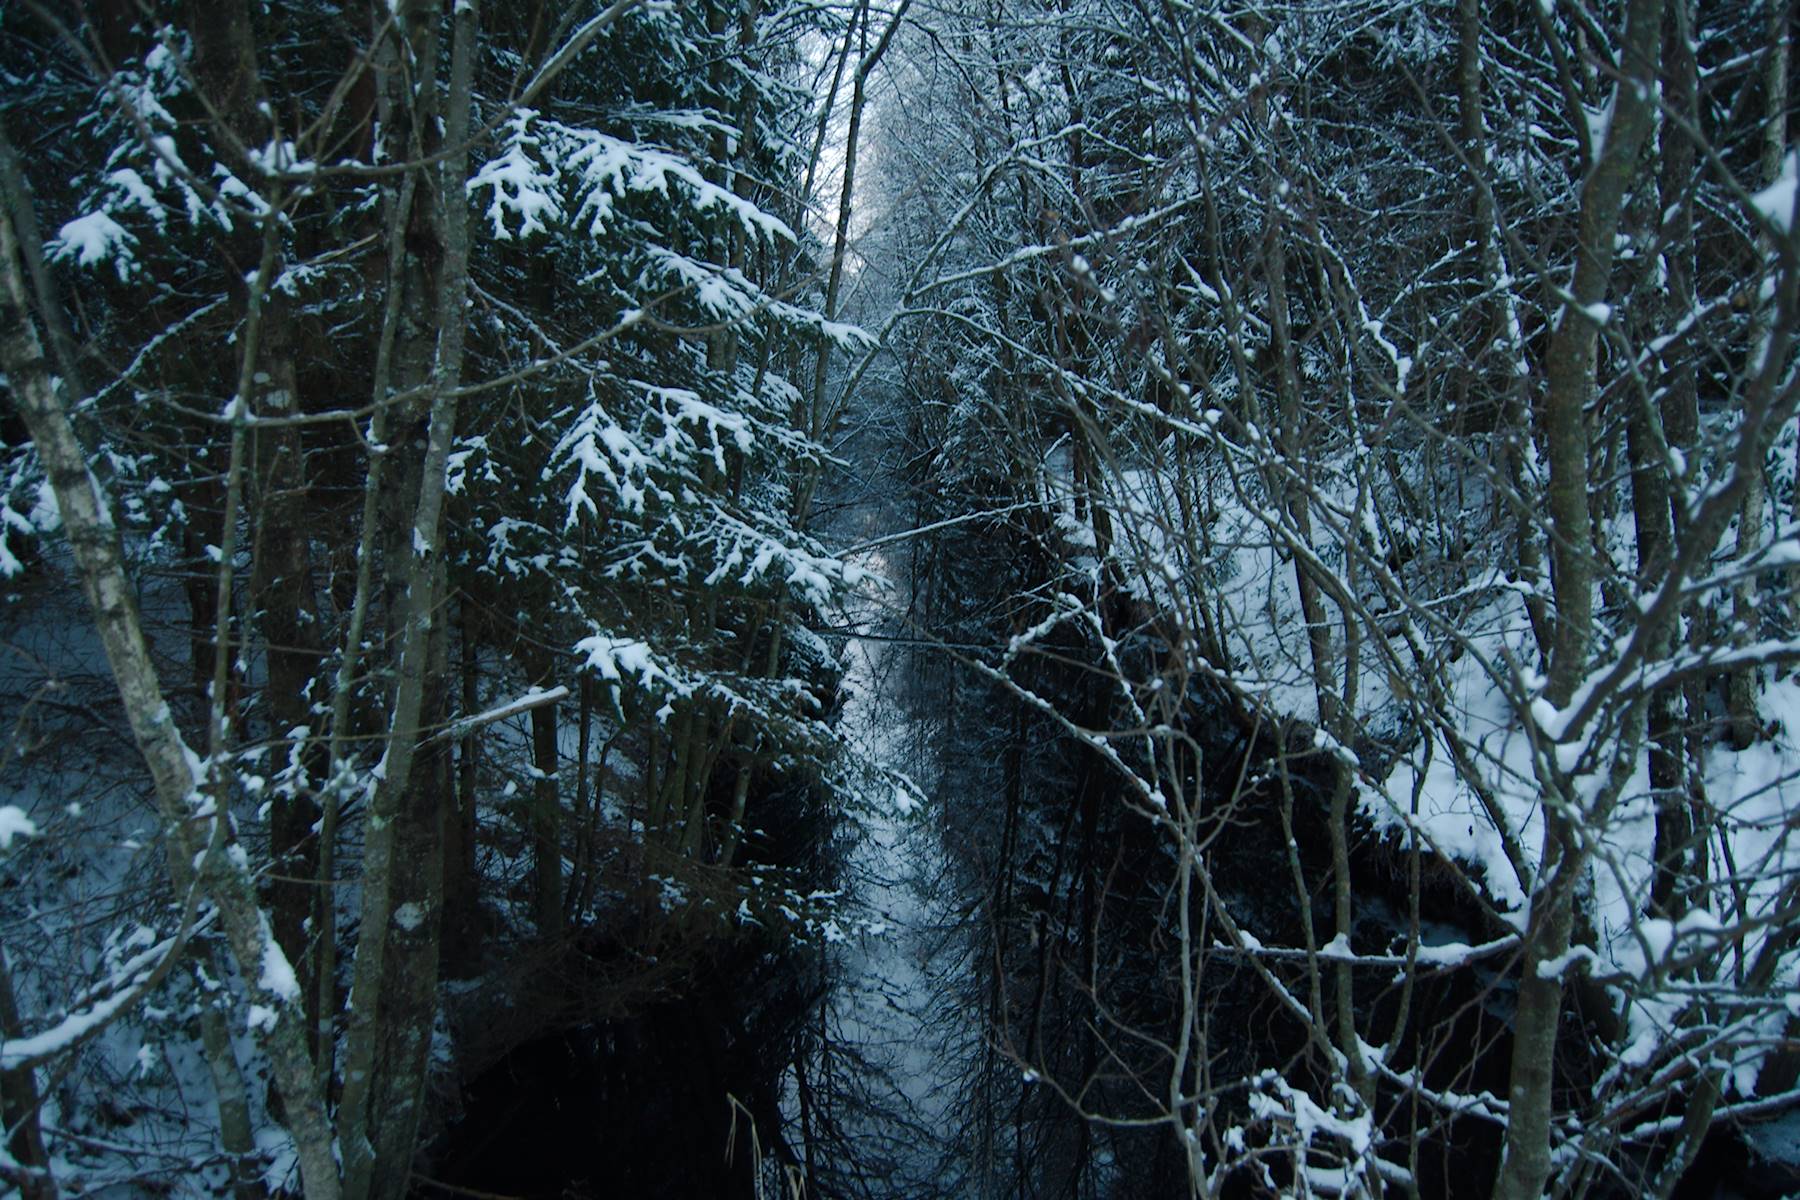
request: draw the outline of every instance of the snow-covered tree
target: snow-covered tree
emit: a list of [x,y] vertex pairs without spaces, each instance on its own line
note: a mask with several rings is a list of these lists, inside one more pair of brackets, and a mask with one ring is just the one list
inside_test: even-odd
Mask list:
[[[25,147],[7,181],[8,382],[29,435],[9,449],[5,563],[22,638],[38,638],[50,608],[25,596],[83,585],[136,742],[152,769],[168,873],[131,926],[70,927],[87,992],[12,961],[22,1011],[5,1024],[7,1071],[71,1064],[110,1021],[144,1028],[141,1005],[192,972],[217,1110],[218,1145],[240,1192],[300,1184],[310,1196],[402,1195],[432,1108],[433,1043],[447,1020],[443,970],[501,980],[561,955],[648,905],[678,938],[786,946],[824,936],[829,871],[818,845],[853,774],[833,729],[836,656],[809,628],[858,576],[808,533],[799,482],[828,466],[797,378],[832,345],[861,348],[867,338],[808,307],[818,250],[804,231],[813,104],[800,37],[831,28],[829,12],[758,3],[451,6],[412,0],[354,15],[336,5],[161,4],[84,16],[34,9],[7,25],[17,96],[5,126]],[[532,903],[510,908],[505,843],[524,836]],[[107,778],[142,796],[141,772],[117,762]],[[69,134],[40,160],[40,128]]]

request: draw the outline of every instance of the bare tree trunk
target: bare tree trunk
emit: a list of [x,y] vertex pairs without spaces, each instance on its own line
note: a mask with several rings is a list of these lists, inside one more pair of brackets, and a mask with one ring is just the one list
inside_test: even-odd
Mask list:
[[[454,435],[466,326],[469,244],[464,189],[478,13],[476,0],[456,5],[448,95],[440,124],[435,70],[438,15],[431,6],[415,0],[399,9],[396,54],[408,57],[416,80],[401,108],[407,108],[404,155],[419,163],[403,286],[396,378],[404,387],[419,377],[423,350],[435,340],[435,360],[430,367],[431,399],[421,456],[408,458],[399,488],[399,543],[389,545],[390,623],[400,641],[397,674],[382,773],[366,820],[363,912],[351,1004],[352,1023],[345,1058],[345,1092],[338,1119],[350,1200],[406,1195],[434,1017],[442,911],[442,746],[419,753],[430,723],[444,714],[445,652],[439,606],[443,584],[441,549],[446,466]],[[421,254],[432,245],[442,254],[435,276]],[[441,139],[449,148],[440,164],[426,159]],[[406,474],[416,480],[415,501],[406,504]]]
[[[1632,473],[1634,519],[1638,537],[1640,592],[1659,586],[1672,555],[1678,517],[1686,508],[1672,479],[1663,447],[1688,457],[1698,433],[1697,380],[1691,352],[1677,342],[1661,369],[1662,396],[1634,400],[1627,430]],[[1698,747],[1690,747],[1684,721],[1694,709],[1691,684],[1661,688],[1651,695],[1647,720],[1650,780],[1657,811],[1652,902],[1666,917],[1680,916],[1688,891],[1706,878],[1708,857],[1704,835],[1696,832],[1701,806],[1694,803],[1693,788],[1699,783]],[[1667,319],[1673,328],[1694,308],[1693,219],[1688,197],[1694,176],[1695,148],[1685,133],[1671,121],[1663,126],[1659,202],[1666,219]],[[1693,117],[1696,97],[1696,69],[1690,37],[1689,0],[1674,0],[1667,7],[1662,70],[1664,102],[1675,115]],[[1671,649],[1677,631],[1670,627],[1650,650],[1653,659]],[[1660,440],[1654,421],[1660,416]]]
[[[1667,830],[1659,829],[1656,844],[1658,864],[1686,860],[1678,869],[1698,885],[1709,876],[1703,761],[1706,735],[1702,720],[1709,683],[1698,674],[1682,687],[1675,719],[1683,728],[1682,765],[1684,814],[1669,814]],[[1663,260],[1667,270],[1670,317],[1678,321],[1695,310],[1696,253],[1692,196],[1698,154],[1692,140],[1673,128],[1664,133],[1659,184],[1660,209],[1669,216]],[[1661,409],[1663,437],[1668,447],[1692,463],[1699,436],[1698,379],[1694,353],[1676,344],[1672,351],[1677,357],[1665,367]],[[1692,45],[1692,0],[1678,0],[1667,6],[1668,23],[1665,29],[1664,100],[1674,113],[1693,115],[1697,110],[1697,66]],[[1669,487],[1672,544],[1680,546],[1688,519],[1684,491]],[[1688,606],[1690,644],[1698,649],[1706,630],[1695,603]],[[1683,850],[1682,830],[1692,839]],[[1653,713],[1652,739],[1659,736]]]
[[[389,635],[399,639],[399,660],[384,747],[364,824],[360,922],[347,1007],[348,1021],[341,1058],[343,1088],[336,1116],[347,1200],[364,1200],[387,1190],[375,1181],[394,1168],[377,1161],[378,1100],[389,1093],[395,1016],[385,1007],[390,938],[440,918],[437,912],[406,906],[417,899],[396,895],[396,860],[405,853],[398,836],[417,747],[433,609],[429,564],[416,561],[434,550],[435,527],[428,541],[418,511],[429,432],[415,406],[389,412],[382,471],[370,528],[379,530]],[[392,28],[376,51],[384,104],[381,118],[389,160],[411,163],[388,218],[405,236],[393,238],[388,289],[390,319],[384,326],[386,373],[378,356],[377,385],[403,392],[421,382],[431,308],[421,255],[434,240],[436,191],[429,168],[417,165],[436,144],[437,16],[423,0],[394,5]],[[392,405],[391,395],[377,393],[376,404]]]
[[[453,802],[445,819],[443,944],[441,953],[446,975],[459,978],[473,975],[479,966],[479,903],[475,868],[479,733],[472,728],[458,741]],[[461,712],[465,715],[478,711],[479,701],[476,625],[466,598],[461,605],[458,672]]]
[[[1615,87],[1611,123],[1601,152],[1583,185],[1574,277],[1549,347],[1544,422],[1550,473],[1547,505],[1552,541],[1555,617],[1546,699],[1558,707],[1567,705],[1586,671],[1592,624],[1594,572],[1589,492],[1587,406],[1593,392],[1597,340],[1615,252],[1615,239],[1625,195],[1649,130],[1660,55],[1662,6],[1654,0],[1628,0],[1619,62],[1623,76]],[[1504,1159],[1493,1190],[1494,1200],[1539,1200],[1549,1175],[1555,1051],[1564,989],[1560,970],[1540,971],[1540,965],[1557,962],[1569,948],[1577,883],[1585,858],[1578,814],[1560,780],[1543,780],[1541,806],[1546,822],[1542,867],[1531,887],[1531,906],[1516,1009]]]
[[[196,984],[199,990],[198,1017],[205,1057],[212,1079],[220,1125],[220,1143],[229,1158],[234,1196],[239,1200],[255,1200],[266,1193],[257,1162],[245,1080],[229,1031],[230,996],[208,972],[196,970]],[[214,973],[222,974],[222,956],[211,956]]]
[[[437,1008],[443,904],[444,824],[455,817],[445,799],[452,794],[449,743],[438,739],[419,747],[393,817],[395,855],[390,865],[390,893],[395,903],[379,991],[380,1021],[377,1068],[369,1121],[375,1163],[370,1195],[385,1200],[400,1200],[411,1193],[411,1167],[425,1111],[425,1085]],[[427,668],[419,711],[420,731],[441,726],[448,716],[446,634],[442,623],[435,623],[427,639]],[[440,559],[433,562],[429,593],[442,596],[444,565]]]
[[[1787,0],[1766,0],[1768,44],[1763,73],[1764,100],[1761,184],[1773,184],[1779,177],[1786,148],[1789,62],[1789,17]],[[1727,693],[1730,736],[1735,749],[1745,750],[1762,737],[1762,724],[1757,704],[1758,674],[1755,667],[1739,667],[1728,674]],[[1738,516],[1734,555],[1740,561],[1759,551],[1764,543],[1763,528],[1767,503],[1766,471],[1760,459],[1746,480]],[[1733,587],[1733,645],[1742,646],[1757,640],[1762,617],[1758,611],[1758,576],[1746,575]],[[1757,362],[1770,353],[1771,304],[1760,297],[1754,301],[1751,334],[1752,356]],[[1767,254],[1766,241],[1758,238],[1759,254]]]
[[[297,972],[309,1009],[316,996],[317,955],[311,952],[308,925],[316,904],[313,881],[318,873],[319,845],[314,829],[320,814],[314,795],[324,773],[323,739],[316,736],[312,688],[324,662],[316,609],[303,444],[297,426],[257,431],[250,474],[257,518],[250,591],[253,614],[263,638],[267,668],[266,707],[277,758],[272,765],[291,780],[271,798],[270,851],[274,876],[267,885],[274,933]],[[259,410],[278,419],[299,412],[298,386],[285,300],[273,295],[264,336],[268,381],[259,398]]]
[[[370,424],[372,446],[366,469],[358,538],[355,581],[333,689],[327,753],[330,774],[323,797],[319,839],[319,924],[332,934],[319,943],[317,1034],[320,1045],[333,1045],[338,992],[336,944],[336,860],[339,814],[345,794],[354,782],[348,751],[352,713],[364,651],[364,633],[375,590],[375,562],[380,541],[382,508],[389,492],[390,429],[395,423],[391,398],[395,351],[401,325],[406,263],[405,236],[419,186],[418,173],[407,173],[387,197],[386,288],[374,362],[371,395],[375,408]],[[368,1086],[360,1058],[346,1052],[343,1071],[344,1094],[356,1095],[348,1080],[357,1075],[356,1090]],[[359,1102],[338,1105],[338,1137],[343,1143],[345,1130],[362,1119]],[[376,61],[388,61],[387,74],[394,75],[392,40],[384,40]],[[374,1020],[372,1007],[350,1013],[350,1027]],[[396,122],[384,119],[390,130]]]

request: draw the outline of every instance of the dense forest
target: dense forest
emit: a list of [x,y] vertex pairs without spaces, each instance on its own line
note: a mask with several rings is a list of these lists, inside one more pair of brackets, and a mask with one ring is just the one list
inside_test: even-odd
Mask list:
[[1788,0],[3,0],[0,35],[0,1187],[23,1197],[743,1197],[748,1198],[1777,1197],[1800,1189],[1800,159],[1789,144],[1795,66]]

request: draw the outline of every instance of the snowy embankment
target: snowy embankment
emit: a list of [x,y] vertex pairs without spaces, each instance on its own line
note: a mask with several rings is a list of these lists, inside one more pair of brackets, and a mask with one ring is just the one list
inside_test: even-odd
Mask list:
[[[1537,593],[1490,566],[1504,551],[1467,530],[1428,549],[1443,556],[1426,565],[1427,543],[1443,532],[1398,528],[1390,510],[1377,521],[1369,478],[1351,464],[1309,491],[1313,537],[1305,552],[1353,602],[1326,604],[1334,686],[1348,701],[1353,738],[1373,762],[1319,729],[1312,743],[1351,766],[1358,813],[1374,833],[1404,847],[1416,840],[1463,874],[1502,924],[1525,930],[1544,837],[1546,779],[1563,791],[1578,813],[1587,856],[1580,888],[1590,939],[1547,968],[1571,973],[1577,962],[1621,1004],[1623,1067],[1644,1068],[1673,1052],[1713,999],[1732,1009],[1766,947],[1781,955],[1800,857],[1800,679],[1764,669],[1759,687],[1766,736],[1741,752],[1717,737],[1704,712],[1688,721],[1700,799],[1690,799],[1706,871],[1689,886],[1679,920],[1662,919],[1651,899],[1656,877],[1657,799],[1649,780],[1650,745],[1628,698],[1666,666],[1648,662],[1578,726],[1572,722],[1583,696],[1561,712],[1544,701],[1545,681],[1529,667],[1540,656],[1529,609]],[[1189,665],[1227,685],[1265,722],[1319,724],[1314,668],[1293,566],[1295,536],[1289,519],[1257,496],[1253,477],[1191,467],[1122,471],[1106,482],[1112,559],[1144,608],[1214,638],[1220,660]],[[1753,1015],[1727,1017],[1712,1048],[1726,1072],[1726,1096],[1754,1096],[1758,1070],[1800,1014],[1793,955],[1785,954]],[[1058,505],[1072,572],[1102,586],[1095,531],[1073,502],[1074,482],[1053,458],[1047,465],[1047,500]],[[1414,947],[1441,968],[1480,957],[1480,947]],[[1623,548],[1615,576],[1630,579],[1631,532],[1621,521],[1608,543]],[[1353,613],[1361,648],[1346,650],[1344,612]],[[1406,557],[1392,549],[1397,536],[1409,543]]]

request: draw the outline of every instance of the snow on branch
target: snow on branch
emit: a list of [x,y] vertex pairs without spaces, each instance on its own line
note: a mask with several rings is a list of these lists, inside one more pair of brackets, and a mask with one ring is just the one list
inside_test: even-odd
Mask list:
[[427,744],[453,741],[480,727],[500,721],[548,704],[553,704],[569,697],[569,688],[560,685],[549,689],[533,688],[519,697],[478,714],[467,716],[454,721],[429,740]]
[[[496,240],[531,236],[565,220],[598,238],[616,217],[616,201],[634,193],[654,192],[670,199],[682,194],[696,214],[726,213],[751,235],[791,242],[797,240],[790,226],[745,198],[708,180],[690,160],[670,149],[544,119],[533,109],[520,109],[508,122],[500,153],[483,165],[466,186],[470,196],[489,191],[488,218]],[[509,224],[509,218],[518,221],[516,232]]]

